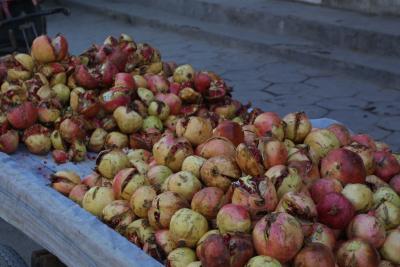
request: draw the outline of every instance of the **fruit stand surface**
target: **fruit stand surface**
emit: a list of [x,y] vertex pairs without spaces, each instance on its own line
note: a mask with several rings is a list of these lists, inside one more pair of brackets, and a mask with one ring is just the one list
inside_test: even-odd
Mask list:
[[[162,265],[146,254],[139,248],[134,245],[69,199],[63,196],[49,186],[49,178],[52,173],[61,170],[74,170],[82,177],[91,173],[95,165],[94,154],[90,155],[90,159],[78,164],[70,163],[58,165],[53,162],[51,155],[45,156],[38,156],[30,154],[22,145],[17,152],[10,156],[0,152],[0,217],[16,227],[59,258],[67,265],[73,267],[100,266],[108,266],[128,267],[144,266],[149,267]],[[337,121],[327,119],[310,120],[314,127],[323,128]]]

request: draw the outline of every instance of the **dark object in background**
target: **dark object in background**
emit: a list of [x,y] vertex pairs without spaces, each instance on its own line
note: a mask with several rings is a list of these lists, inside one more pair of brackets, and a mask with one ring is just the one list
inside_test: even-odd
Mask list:
[[69,11],[64,8],[56,8],[42,11],[38,0],[0,0],[0,55],[10,53],[15,51],[24,52],[29,52],[32,41],[39,35],[46,34],[47,30],[46,20],[45,16],[58,13],[62,13],[69,16]]
[[8,246],[0,244],[0,266],[3,267],[27,267],[26,263],[24,261],[18,254],[15,250]]
[[31,261],[31,267],[66,267],[58,258],[46,250],[38,250],[40,251],[36,251],[32,252]]

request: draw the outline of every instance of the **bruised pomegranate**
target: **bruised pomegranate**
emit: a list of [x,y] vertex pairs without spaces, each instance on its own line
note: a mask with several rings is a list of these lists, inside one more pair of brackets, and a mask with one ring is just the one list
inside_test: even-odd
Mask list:
[[265,175],[274,186],[275,184],[277,194],[279,199],[286,193],[292,191],[299,192],[303,186],[303,182],[296,169],[287,167],[283,165],[278,165],[269,169],[265,174]]
[[189,203],[178,194],[170,191],[167,191],[160,194],[153,199],[152,204],[148,212],[148,218],[151,226],[157,229],[165,229],[169,228],[170,224],[171,217],[175,214],[175,212],[183,208],[189,207]]
[[177,248],[177,244],[176,243],[173,239],[171,234],[169,230],[157,230],[155,233],[155,241],[158,246],[162,249],[164,253],[168,255],[170,252]]
[[168,167],[161,165],[157,165],[150,168],[147,173],[147,178],[149,182],[158,193],[161,191],[161,188],[164,182],[172,173],[172,172]]
[[256,117],[254,121],[254,125],[257,131],[258,136],[265,136],[269,133],[270,134],[277,139],[282,141],[284,138],[284,134],[285,134],[283,125],[282,121],[278,115],[279,114],[277,114],[273,112],[264,112]]
[[159,140],[154,144],[153,148],[153,152],[154,158],[157,164],[164,165],[171,169],[171,170],[176,172],[180,170],[184,159],[189,156],[193,154],[192,145],[184,138],[176,138],[170,134],[166,134]]
[[307,115],[303,112],[297,112],[293,113],[289,113],[283,118],[283,122],[285,123],[285,136],[286,138],[291,140],[296,143],[300,143],[304,141],[305,138],[311,130],[312,126],[310,121]]
[[51,147],[51,142],[49,129],[39,124],[35,124],[29,128],[24,131],[24,133],[23,140],[29,151],[34,154],[38,154],[41,155],[46,154],[50,151]]
[[236,154],[235,158],[237,163],[243,173],[253,176],[260,176],[264,173],[264,169],[261,160],[261,156],[260,152],[256,147],[252,145],[248,145],[244,143],[240,143],[236,149]]
[[246,267],[280,267],[282,266],[279,261],[271,257],[262,255],[260,255],[252,258],[251,258],[245,266]]
[[50,180],[51,182],[51,186],[56,190],[62,194],[68,196],[71,191],[76,185],[80,184],[80,178],[75,172],[69,171],[59,171],[57,172],[51,176]]
[[332,124],[327,128],[327,129],[333,133],[337,138],[342,146],[346,146],[350,144],[351,142],[351,135],[349,131],[344,125],[336,123]]
[[311,232],[309,236],[307,238],[306,242],[311,243],[320,243],[324,245],[330,249],[331,250],[333,250],[335,246],[336,240],[335,234],[333,230],[327,226],[323,224],[318,223],[314,223],[311,228]]
[[60,125],[59,129],[61,136],[66,142],[71,143],[75,140],[82,140],[85,138],[86,134],[83,118],[79,117],[70,117],[72,118],[67,118],[62,121]]
[[350,201],[341,194],[335,192],[331,192],[326,195],[321,199],[317,205],[318,216],[318,220],[323,223],[334,229],[344,229],[349,223],[354,216],[355,212],[354,208]]
[[388,201],[385,201],[377,207],[377,208],[372,214],[376,217],[383,223],[386,230],[389,230],[395,228],[400,225],[400,208],[392,203]]
[[232,181],[238,179],[241,173],[239,168],[233,159],[228,157],[222,156],[217,156],[209,159],[203,164],[200,171],[201,175],[201,179],[205,184],[207,186],[212,186],[217,187],[223,190],[223,191],[227,191]]
[[104,207],[102,212],[102,216],[103,222],[120,233],[124,234],[126,227],[135,220],[135,216],[130,209],[128,202],[124,200],[115,200]]
[[329,193],[334,192],[340,193],[343,189],[343,188],[339,180],[332,178],[322,178],[317,180],[311,185],[311,186],[309,191],[314,202],[317,204]]
[[148,210],[150,209],[152,201],[156,196],[157,195],[155,190],[150,186],[146,185],[137,188],[132,195],[130,199],[130,206],[135,215],[142,218],[147,218],[148,216]]
[[135,191],[137,189],[141,186],[148,184],[146,177],[138,172],[135,168],[128,168],[127,169],[123,169],[118,172],[115,176],[113,180],[113,189],[115,197],[118,199],[130,200],[132,195]]
[[366,134],[358,134],[351,136],[352,143],[353,142],[355,142],[359,144],[369,148],[373,150],[374,151],[376,150],[376,146],[374,141],[372,137]]
[[196,90],[197,91],[201,93],[205,93],[210,87],[211,83],[211,79],[207,72],[197,72],[194,78],[194,87]]
[[317,210],[316,206],[313,201],[310,197],[302,193],[294,192],[288,192],[284,194],[280,200],[276,209],[277,212],[285,212],[295,217],[300,220],[310,221],[314,221],[317,216]]
[[299,252],[296,256],[294,260],[294,267],[335,267],[335,260],[332,252],[329,248],[324,245],[320,243],[310,243]]
[[100,153],[97,158],[96,161],[96,166],[97,164],[96,170],[103,176],[108,179],[113,179],[116,174],[121,170],[129,167],[130,165],[129,160],[126,154],[122,151],[118,149],[115,149],[110,151],[106,150]]
[[104,110],[108,112],[113,112],[117,107],[128,105],[131,101],[131,94],[130,90],[124,87],[114,87],[104,92],[100,95],[100,102]]
[[176,95],[171,93],[165,93],[167,94],[162,93],[158,93],[155,97],[156,99],[165,103],[169,106],[170,112],[173,115],[177,115],[179,114],[181,110],[182,102],[180,98]]
[[240,267],[245,265],[249,259],[253,256],[254,252],[253,246],[250,235],[242,234],[239,233],[235,234],[228,234],[224,235],[216,234],[211,234],[203,241],[199,255],[201,262],[206,266],[214,266],[216,267],[221,266]]
[[293,259],[301,248],[303,243],[303,233],[299,222],[292,216],[286,213],[270,213],[257,222],[253,230],[253,243],[258,254],[263,255],[270,256],[278,260],[282,263],[285,263]]
[[262,217],[268,211],[274,210],[277,204],[277,195],[274,186],[264,177],[256,177],[246,176],[241,178],[237,181],[233,182],[230,191],[232,191],[232,203],[247,208],[253,220]]
[[18,132],[14,130],[6,130],[2,132],[2,130],[0,130],[0,152],[5,152],[3,153],[11,154],[15,152],[18,148],[19,139]]
[[375,172],[374,174],[376,175],[386,182],[387,182],[395,175],[400,173],[400,164],[397,160],[390,152],[384,151],[376,151],[373,156],[375,164]]
[[359,144],[355,142],[354,142],[349,145],[344,147],[346,149],[352,151],[356,153],[360,156],[363,161],[366,171],[367,175],[372,175],[375,171],[375,164],[373,156],[374,156],[374,151],[371,149],[365,146]]
[[248,233],[251,228],[251,219],[247,209],[239,205],[231,204],[226,204],[218,212],[216,220],[218,228],[222,234],[231,232],[234,233],[240,232],[241,233]]
[[182,248],[177,248],[169,253],[167,258],[166,265],[166,266],[171,267],[185,267],[196,260],[196,255],[194,251],[189,248],[185,247],[180,247]]
[[379,265],[379,254],[372,245],[365,241],[361,239],[352,239],[345,242],[341,244],[336,254],[337,263],[339,267],[351,267],[356,266],[375,267]]
[[206,219],[211,220],[216,218],[219,209],[224,205],[227,200],[224,194],[224,191],[219,188],[215,187],[206,187],[195,193],[192,199],[191,204],[191,209],[203,215]]
[[55,61],[59,61],[63,59],[67,56],[68,52],[68,44],[66,40],[62,35],[58,35],[58,36],[51,40],[48,36],[44,35],[35,38],[32,44],[31,53],[34,59],[40,63],[46,63]]
[[357,214],[350,223],[347,228],[347,236],[349,239],[356,238],[360,238],[370,243],[376,248],[378,248],[382,246],[385,240],[386,236],[385,228],[383,224],[375,217],[371,215],[365,214]]
[[390,183],[389,183],[393,190],[397,192],[396,193],[400,195],[400,174],[398,174],[391,178]]
[[344,184],[351,183],[365,183],[366,171],[362,159],[355,153],[349,150],[341,148],[339,148],[330,151],[321,161],[321,175],[330,177],[335,178],[339,180]]
[[350,201],[355,209],[356,212],[366,212],[370,210],[372,208],[373,204],[373,194],[372,192],[366,185],[362,184],[347,184],[344,188],[341,193]]
[[190,172],[194,175],[199,178],[200,176],[200,170],[206,159],[203,158],[199,156],[197,156],[193,155],[188,157],[183,161],[182,166],[182,171],[186,171]]
[[84,196],[89,189],[89,188],[87,185],[83,184],[76,184],[78,185],[74,186],[70,192],[68,197],[73,201],[79,205],[80,205],[81,207]]
[[336,136],[330,131],[326,129],[315,129],[308,134],[303,143],[308,145],[310,149],[310,155],[313,161],[313,162],[317,163],[320,159],[324,157],[332,150],[340,147],[340,143]]

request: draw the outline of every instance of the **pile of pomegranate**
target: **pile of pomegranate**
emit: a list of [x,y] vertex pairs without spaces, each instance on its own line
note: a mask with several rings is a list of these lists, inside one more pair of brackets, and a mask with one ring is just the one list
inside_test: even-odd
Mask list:
[[95,171],[83,177],[72,171],[60,171],[51,176],[52,187],[78,204],[159,261],[171,267],[242,267],[275,267],[280,266],[311,267],[400,267],[400,155],[392,153],[388,145],[374,140],[367,134],[351,134],[344,125],[334,124],[326,128],[313,128],[307,115],[302,112],[289,113],[281,119],[276,113],[253,109],[231,98],[231,88],[217,75],[210,71],[195,71],[192,66],[161,61],[161,55],[156,49],[145,43],[135,43],[131,37],[123,34],[118,38],[108,37],[102,45],[94,45],[78,57],[69,55],[67,41],[61,34],[53,39],[43,35],[34,40],[31,55],[17,54],[6,56],[0,60],[1,101],[0,120],[0,152],[15,153],[21,140],[33,154],[46,154],[50,152],[57,163],[85,160],[87,151],[98,152]]

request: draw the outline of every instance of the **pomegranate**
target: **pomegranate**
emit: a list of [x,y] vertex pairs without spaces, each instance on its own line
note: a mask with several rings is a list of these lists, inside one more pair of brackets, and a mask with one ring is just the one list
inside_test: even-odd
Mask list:
[[50,62],[63,60],[67,56],[68,52],[68,44],[66,40],[62,35],[58,35],[58,36],[51,40],[48,36],[42,35],[35,38],[32,44],[31,53],[33,58],[40,63],[46,63]]
[[147,82],[147,88],[153,92],[154,94],[161,93],[167,93],[169,89],[169,83],[167,79],[160,75],[149,74],[144,76]]
[[177,248],[177,244],[176,243],[173,239],[171,234],[169,230],[157,230],[155,233],[155,241],[158,246],[164,251],[164,253],[168,255],[170,252]]
[[155,231],[150,225],[148,220],[144,219],[138,219],[129,224],[126,228],[124,234],[127,239],[131,242],[144,249],[145,251],[147,245],[148,246],[154,244],[155,238]]
[[252,258],[251,258],[245,266],[246,267],[280,267],[282,266],[279,261],[271,257],[262,255],[260,255]]
[[164,120],[163,121],[167,119],[170,113],[170,110],[169,106],[165,103],[164,102],[155,100],[155,101],[150,102],[149,106],[147,111],[149,115],[158,117],[160,120]]
[[92,172],[92,173],[86,176],[82,179],[82,183],[90,188],[96,186],[100,186],[101,178],[101,176],[96,172]]
[[335,192],[331,192],[326,195],[321,199],[317,205],[318,216],[318,220],[323,223],[335,229],[344,229],[349,223],[354,216],[355,212],[354,208],[350,201],[341,194]]
[[141,75],[133,75],[134,82],[138,88],[147,88],[147,80]]
[[375,217],[376,217],[383,223],[386,230],[389,230],[398,227],[400,224],[400,208],[397,206],[388,201],[386,201],[381,204],[378,207],[373,213]]
[[231,233],[248,233],[251,228],[251,219],[249,213],[246,208],[239,205],[231,204],[226,204],[218,211],[216,220],[218,228],[222,234],[233,232]]
[[400,253],[399,255],[400,247],[400,229],[398,228],[389,232],[387,237],[381,249],[380,248],[380,252],[383,258],[395,264],[400,264]]
[[193,81],[195,77],[195,73],[193,68],[191,65],[187,64],[183,65],[181,65],[176,68],[173,75],[173,80],[178,83],[191,82]]
[[309,189],[312,198],[315,203],[318,204],[322,199],[326,195],[329,193],[334,192],[340,193],[343,189],[342,185],[341,184],[337,179],[331,178],[322,178],[317,180],[311,185],[310,190]]
[[219,209],[225,204],[226,204],[227,200],[224,194],[224,191],[219,188],[215,187],[206,187],[195,193],[192,199],[191,204],[191,209],[203,215],[206,219],[211,220],[216,218]]
[[351,142],[351,135],[348,129],[343,125],[336,123],[332,124],[327,128],[327,129],[333,133],[334,133],[337,138],[342,146],[346,146],[350,144]]
[[153,152],[154,158],[157,164],[164,165],[168,167],[173,171],[179,171],[181,168],[184,159],[189,156],[193,154],[192,148],[189,142],[184,138],[175,138],[169,134],[165,134],[159,141],[154,144],[153,148]]
[[240,176],[240,170],[233,159],[228,157],[222,156],[217,156],[209,159],[203,164],[200,171],[201,175],[201,179],[205,184],[207,186],[212,186],[217,187],[221,189],[225,192],[227,191],[232,181],[238,179]]
[[398,174],[391,178],[390,183],[389,183],[392,188],[396,193],[400,195],[400,174]]
[[256,147],[252,145],[248,145],[244,143],[240,143],[236,149],[236,155],[235,157],[236,161],[242,172],[252,176],[260,176],[264,173],[264,169],[261,160],[261,156],[260,152]]
[[206,266],[224,266],[239,267],[244,266],[249,259],[253,256],[254,252],[253,246],[250,235],[242,234],[239,233],[235,234],[227,234],[223,236],[219,234],[213,234],[208,236],[203,242],[200,250],[199,257],[202,263]]
[[129,200],[136,189],[143,185],[147,185],[148,183],[146,177],[138,172],[135,168],[128,168],[127,169],[123,169],[118,172],[115,176],[113,180],[113,188],[114,194],[117,199],[121,198],[125,200]]
[[375,191],[373,195],[373,201],[375,205],[376,206],[386,201],[388,201],[397,206],[398,207],[400,207],[400,196],[391,188],[387,186],[382,186]]
[[180,113],[182,104],[181,101],[181,100],[177,95],[170,93],[162,94],[164,93],[159,93],[155,96],[156,100],[161,101],[165,103],[169,106],[170,112],[173,115],[177,115]]
[[283,165],[276,165],[268,170],[265,175],[277,189],[277,194],[279,199],[286,193],[292,191],[296,192],[300,191],[303,186],[303,182],[296,169],[287,167]]
[[365,241],[355,238],[357,239],[352,239],[347,241],[340,245],[336,255],[337,263],[339,267],[356,266],[374,267],[378,266],[380,261],[378,253],[372,245]]
[[260,177],[254,178],[250,176],[241,177],[238,181],[233,182],[228,195],[232,193],[232,204],[240,205],[247,208],[253,220],[258,219],[264,215],[268,211],[274,210],[278,202],[276,193],[275,188],[266,178]]
[[300,143],[304,141],[305,137],[308,135],[311,130],[312,126],[310,121],[306,114],[303,112],[297,112],[293,113],[289,113],[283,118],[283,122],[285,123],[285,137],[291,140],[296,143]]
[[339,148],[330,151],[321,161],[321,176],[328,176],[340,180],[343,184],[352,183],[365,183],[366,171],[363,162],[360,156],[350,150]]
[[317,216],[317,210],[316,206],[313,201],[310,197],[304,194],[296,192],[288,192],[283,195],[278,204],[276,208],[276,212],[285,212],[295,217],[300,220],[310,221],[314,221]]
[[369,148],[373,150],[374,151],[376,150],[376,146],[374,141],[373,138],[366,134],[358,134],[351,136],[352,143],[353,142],[355,142],[361,145]]
[[128,73],[117,73],[115,76],[115,80],[114,85],[117,87],[125,87],[131,90],[136,89],[136,85],[132,75]]
[[279,115],[273,112],[264,112],[256,117],[254,121],[254,125],[256,129],[258,136],[265,136],[269,134],[281,141],[284,139],[284,134],[285,134],[283,125],[282,121],[279,116]]
[[95,152],[99,152],[104,149],[105,141],[106,143],[106,138],[108,134],[109,133],[102,128],[96,128],[92,133],[90,137],[88,146],[89,150]]
[[165,229],[169,227],[171,218],[175,213],[177,211],[181,209],[189,206],[188,202],[184,199],[178,194],[173,192],[168,191],[160,194],[153,199],[152,204],[148,212],[148,218],[151,226],[157,229]]
[[83,184],[78,184],[74,186],[70,192],[68,197],[73,201],[76,203],[81,206],[84,196],[89,189],[90,189],[87,185]]
[[124,234],[126,227],[136,218],[130,209],[128,202],[124,200],[115,200],[103,208],[102,216],[103,222],[120,233]]
[[67,118],[62,121],[59,128],[60,134],[63,140],[64,140],[69,143],[72,143],[74,139],[75,140],[82,140],[86,137],[86,132],[83,118],[79,117],[70,117],[72,118]]
[[262,139],[259,143],[259,148],[262,158],[263,164],[266,169],[268,169],[271,167],[278,165],[282,165],[286,164],[288,157],[288,152],[283,142],[276,140],[272,140]]
[[112,189],[108,187],[103,187],[95,186],[91,188],[90,188],[85,195],[82,201],[82,207],[89,212],[98,217],[101,217],[104,207],[114,201],[114,196],[113,191]]
[[4,131],[0,130],[0,152],[5,152],[3,153],[11,154],[15,152],[18,148],[19,139],[18,132],[14,130],[6,130]]
[[38,113],[37,109],[32,102],[27,101],[16,107],[10,110],[7,114],[7,118],[9,122],[14,128],[19,129],[25,129],[30,127],[31,126],[37,121],[38,117]]
[[257,140],[258,140],[258,137],[256,133],[257,131],[256,127],[253,125],[245,125],[241,128],[243,129],[244,137],[244,143],[248,145],[255,145]]
[[186,171],[190,172],[194,175],[199,178],[200,176],[200,170],[206,159],[203,158],[199,156],[195,156],[193,155],[188,157],[183,161],[182,166],[182,171]]
[[157,165],[152,167],[151,167],[147,173],[147,179],[152,187],[155,189],[157,193],[159,193],[164,182],[172,173],[172,172],[168,167],[161,165]]
[[179,246],[194,247],[199,240],[208,230],[208,223],[204,216],[190,209],[186,208],[182,208],[176,212],[171,218],[169,230],[173,239],[177,244]]
[[382,246],[385,240],[386,236],[385,228],[383,224],[375,217],[371,215],[365,214],[357,214],[350,223],[347,228],[347,237],[350,239],[355,238],[359,238],[364,240],[368,242],[376,248],[378,248]]
[[51,176],[50,180],[51,182],[51,186],[56,190],[62,194],[68,196],[71,191],[76,185],[80,184],[80,178],[75,172],[69,171],[59,171],[52,175]]
[[106,150],[100,153],[97,158],[96,161],[96,165],[97,165],[96,169],[100,174],[108,179],[113,179],[116,174],[121,170],[129,167],[130,165],[129,160],[126,154],[120,150],[116,149],[110,151]]
[[49,129],[39,124],[35,124],[29,128],[24,131],[24,133],[23,140],[29,151],[34,154],[42,155],[46,154],[50,151],[51,147],[51,142]]
[[336,240],[335,234],[333,230],[327,226],[323,224],[318,223],[314,223],[312,226],[311,232],[306,241],[308,243],[320,243],[324,245],[330,249],[331,250],[333,250],[335,246]]
[[226,138],[232,142],[235,146],[238,146],[239,144],[244,142],[244,133],[241,126],[237,123],[232,121],[227,120],[218,124],[218,126],[214,129],[213,134],[213,136],[218,136]]
[[301,249],[303,242],[303,234],[299,222],[292,216],[286,213],[270,213],[257,222],[253,230],[253,243],[258,254],[263,255],[270,256],[278,260],[282,263],[285,263],[291,260]]
[[202,267],[202,265],[201,261],[194,261],[196,262],[192,262],[185,267]]
[[142,127],[143,121],[142,117],[135,111],[125,106],[119,106],[114,110],[113,115],[114,118],[118,126],[118,127],[122,133],[129,134],[133,133],[137,131]]
[[378,177],[374,175],[368,175],[366,178],[366,185],[374,191],[381,187],[389,187],[389,184],[385,182]]
[[233,144],[227,139],[222,137],[212,137],[204,142],[204,143],[197,146],[195,153],[200,156],[205,158],[208,159],[212,157],[219,156],[234,157],[235,153],[235,148]]
[[196,261],[196,256],[194,251],[189,248],[185,247],[175,249],[168,254],[166,266],[171,267],[186,267],[191,263],[195,261]]
[[82,141],[78,140],[74,140],[72,143],[68,152],[68,157],[74,162],[79,162],[85,160],[87,151],[86,146]]
[[96,89],[100,84],[100,76],[96,71],[95,69],[89,69],[87,66],[83,65],[79,65],[75,67],[74,78],[75,80],[78,85],[88,89]]
[[373,194],[372,192],[366,185],[362,184],[347,184],[344,188],[341,193],[351,202],[356,212],[366,212],[372,208],[373,204]]
[[128,147],[128,136],[120,132],[114,131],[109,133],[108,133],[105,139],[105,144],[104,144],[106,149],[122,149]]
[[373,150],[367,147],[354,142],[349,145],[344,147],[346,149],[352,151],[356,153],[360,156],[363,161],[366,171],[367,175],[372,175],[375,171],[375,163],[373,157],[374,153]]
[[390,152],[382,151],[376,151],[373,156],[375,164],[375,172],[374,174],[376,175],[386,182],[387,182],[395,175],[400,173],[400,164],[397,160]]
[[198,192],[202,187],[201,182],[190,172],[185,171],[181,171],[174,174],[173,174],[167,178],[163,185],[164,188],[168,191],[176,192],[177,193],[190,202],[196,192]]
[[326,156],[331,150],[336,149],[340,147],[340,142],[332,132],[326,129],[315,129],[308,134],[303,143],[306,144],[310,147],[310,155],[314,163],[318,162],[322,158]]
[[333,255],[330,249],[324,245],[320,243],[310,243],[299,252],[296,256],[294,260],[294,267],[335,267],[335,260]]
[[136,215],[141,218],[147,218],[148,216],[148,210],[150,209],[152,201],[157,195],[155,190],[150,186],[145,185],[137,188],[133,193],[130,199],[130,206],[135,215]]
[[190,142],[194,145],[198,145],[204,142],[211,137],[212,133],[212,126],[210,120],[200,117],[192,116],[188,118],[181,118],[177,123],[176,128],[176,132],[179,137],[185,137]]
[[118,107],[128,105],[131,101],[130,90],[124,87],[114,87],[104,92],[99,96],[100,102],[104,110],[111,113],[112,112]]
[[32,77],[32,72],[34,67],[34,63],[32,57],[29,55],[22,53],[18,53],[13,56],[10,56],[9,61],[7,56],[4,57],[2,61],[5,63],[6,67],[6,72],[7,80],[11,82],[21,80],[27,80]]
[[376,151],[382,151],[391,152],[390,146],[386,143],[383,142],[375,141],[376,149]]
[[196,73],[196,74],[194,78],[194,87],[196,90],[197,91],[203,94],[204,93],[210,88],[211,83],[211,79],[207,72],[203,71]]

